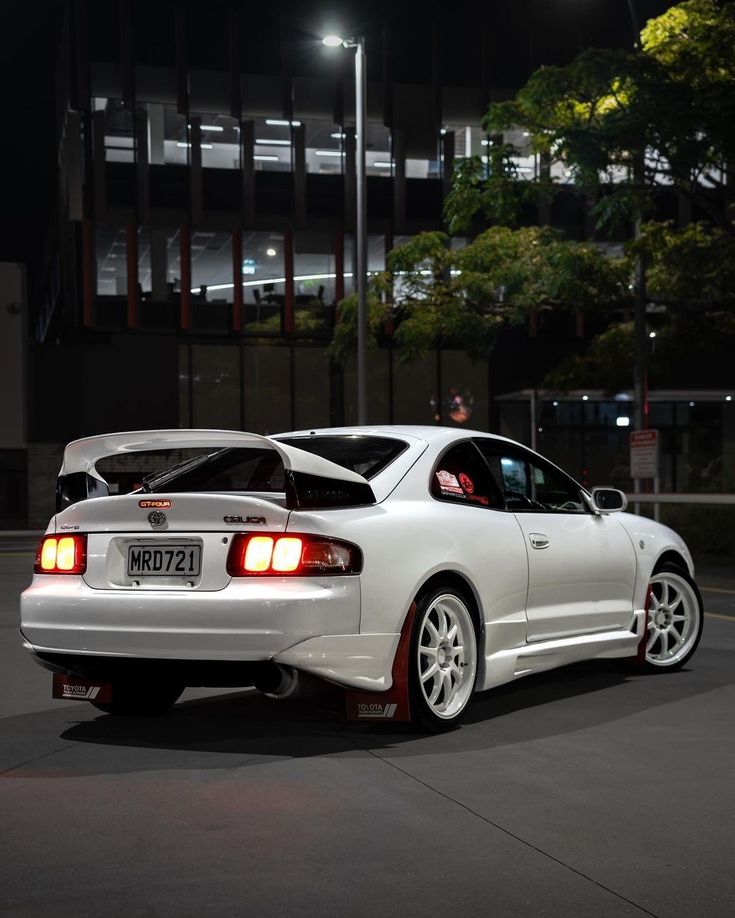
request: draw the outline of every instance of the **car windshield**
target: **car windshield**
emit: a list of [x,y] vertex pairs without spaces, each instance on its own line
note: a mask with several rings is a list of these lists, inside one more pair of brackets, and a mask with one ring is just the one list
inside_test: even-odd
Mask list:
[[[193,467],[189,465],[179,469],[174,468],[146,481],[149,491],[204,492],[283,492],[285,488],[284,468],[279,455],[274,449],[267,448],[225,448],[201,459]],[[319,456],[357,473],[369,480],[385,468],[408,447],[405,441],[392,438],[356,435],[331,435],[283,438],[279,441]]]

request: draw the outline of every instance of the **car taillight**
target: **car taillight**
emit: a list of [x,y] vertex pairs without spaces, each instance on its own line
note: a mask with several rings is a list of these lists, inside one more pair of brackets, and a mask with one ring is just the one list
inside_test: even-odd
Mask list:
[[86,554],[87,542],[85,533],[59,536],[47,536],[43,538],[37,551],[34,566],[34,573],[65,574],[83,574],[86,569]]
[[303,534],[293,535],[240,533],[234,536],[227,559],[227,571],[232,577],[251,576],[281,576],[285,575],[316,576],[359,573],[362,567],[362,555],[360,549],[350,543],[321,536]]

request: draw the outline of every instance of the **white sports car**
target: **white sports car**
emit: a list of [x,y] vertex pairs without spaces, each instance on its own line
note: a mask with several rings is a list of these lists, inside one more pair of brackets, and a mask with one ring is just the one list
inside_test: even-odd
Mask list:
[[[518,443],[480,432],[444,428],[386,426],[293,432],[271,437],[235,431],[171,430],[118,433],[77,440],[67,445],[57,487],[58,509],[38,550],[33,581],[21,598],[21,630],[28,649],[53,673],[56,697],[86,698],[105,711],[118,714],[164,713],[188,686],[254,686],[274,696],[289,695],[300,680],[316,677],[346,687],[350,717],[415,721],[427,729],[443,730],[459,722],[473,694],[536,672],[591,658],[624,658],[643,669],[666,672],[680,667],[695,653],[704,619],[689,552],[679,535],[661,524],[625,512],[625,495],[611,488],[585,490],[556,466]],[[142,487],[129,494],[111,495],[95,464],[121,452],[203,448],[200,456],[145,478]]]

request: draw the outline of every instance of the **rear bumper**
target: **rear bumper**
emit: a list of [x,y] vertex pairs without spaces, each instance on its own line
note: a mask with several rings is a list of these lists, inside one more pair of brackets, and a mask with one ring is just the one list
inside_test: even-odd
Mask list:
[[129,674],[176,672],[181,683],[189,685],[251,685],[256,667],[248,665],[272,661],[345,685],[379,692],[390,687],[392,665],[398,634],[360,634],[360,590],[359,577],[235,579],[221,591],[95,590],[74,576],[39,575],[21,597],[21,629],[27,648],[37,654],[41,664],[89,678],[111,681]]
[[233,579],[224,590],[211,591],[118,589],[104,590],[90,588],[80,577],[61,575],[37,575],[21,597],[21,630],[31,646],[61,652],[144,657],[160,659],[227,660],[267,660],[295,644],[315,636],[359,632],[359,577]]

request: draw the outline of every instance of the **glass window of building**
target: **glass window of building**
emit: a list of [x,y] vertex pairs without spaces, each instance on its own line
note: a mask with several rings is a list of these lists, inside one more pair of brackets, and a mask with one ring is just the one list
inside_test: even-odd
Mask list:
[[281,333],[281,311],[285,300],[284,243],[283,233],[267,231],[243,231],[242,240],[242,271],[243,301],[245,305],[245,323],[248,331],[259,331],[271,333]]
[[238,429],[240,425],[240,364],[239,347],[230,345],[194,345],[191,349],[192,360],[191,373],[191,410],[193,426],[197,428],[228,429]]
[[244,388],[245,396],[244,407],[245,429],[254,432],[266,434],[286,431],[292,428],[291,411],[291,348],[280,346],[275,342],[270,345],[247,346],[243,348]]
[[249,120],[254,121],[254,166],[256,171],[269,171],[288,172],[292,171],[293,153],[293,142],[292,127],[299,127],[302,123],[296,119],[292,122],[277,117],[245,116]]
[[294,361],[295,425],[296,429],[310,429],[329,426],[330,414],[330,363],[323,348],[303,347],[293,348]]
[[196,114],[200,119],[202,166],[206,168],[231,169],[239,169],[241,162],[240,139],[240,128],[237,120],[221,113],[191,113]]
[[125,109],[121,99],[102,97],[95,97],[93,101],[94,111],[104,111],[104,135],[105,159],[109,162],[118,162],[133,163],[135,159],[134,138],[134,121],[132,112]]
[[191,269],[192,291],[194,302],[232,302],[233,294],[232,237],[229,232],[198,229],[191,233]]
[[304,122],[305,126],[306,168],[308,173],[341,175],[344,170],[347,138],[341,128],[326,120],[309,119]]
[[[390,353],[386,348],[373,351],[369,351],[367,360],[368,424],[389,424],[391,417],[390,406]],[[344,424],[349,425],[357,424],[357,390],[356,357],[346,360],[343,370],[343,396]]]
[[96,257],[97,295],[102,296],[125,296],[127,292],[127,245],[126,228],[119,224],[97,224],[95,238]]

